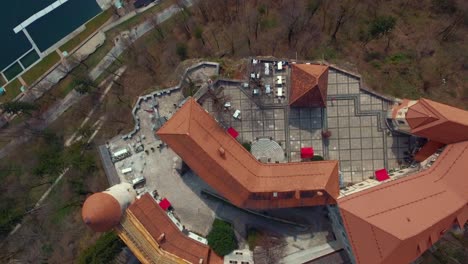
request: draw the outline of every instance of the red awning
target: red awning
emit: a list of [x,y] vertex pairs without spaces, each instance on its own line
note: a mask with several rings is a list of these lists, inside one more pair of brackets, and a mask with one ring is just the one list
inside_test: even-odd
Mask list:
[[377,180],[380,181],[384,181],[388,179],[389,179],[389,177],[388,173],[386,169],[381,169],[376,171],[375,170],[375,175]]
[[171,207],[171,203],[165,198],[163,198],[159,203],[160,207],[164,210],[166,211]]
[[304,159],[309,158],[313,158],[314,154],[314,151],[312,147],[304,147],[306,148],[301,148],[301,158]]
[[229,127],[227,130],[227,131],[233,138],[237,138],[239,134],[233,127]]

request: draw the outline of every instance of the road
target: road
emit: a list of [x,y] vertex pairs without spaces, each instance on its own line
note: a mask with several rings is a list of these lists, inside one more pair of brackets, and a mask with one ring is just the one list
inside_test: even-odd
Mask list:
[[[0,136],[3,138],[11,138],[12,140],[0,150],[0,159],[6,156],[12,150],[19,145],[29,140],[33,134],[32,131],[41,131],[54,121],[64,112],[82,97],[76,91],[72,91],[63,99],[55,104],[38,118],[34,118],[28,121],[6,129],[0,130]],[[66,73],[64,73],[63,67],[57,67],[33,89],[21,99],[24,101],[32,102],[44,94],[51,87],[53,83],[56,83],[62,79]],[[89,74],[92,79],[96,80],[102,72],[114,62],[116,58],[124,52],[126,48],[123,41],[117,41],[111,50],[105,57]],[[129,38],[135,41],[149,31],[154,28],[153,24],[147,21],[132,29],[132,33],[128,34]],[[173,5],[157,14],[156,14],[158,23],[162,23],[182,10],[182,9],[175,5]],[[193,2],[186,0],[186,6],[191,6]]]

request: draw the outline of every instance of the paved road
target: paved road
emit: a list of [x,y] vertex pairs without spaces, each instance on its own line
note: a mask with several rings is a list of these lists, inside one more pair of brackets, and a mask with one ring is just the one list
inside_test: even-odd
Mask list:
[[[64,112],[81,98],[79,94],[73,91],[66,96],[65,98],[58,102],[39,117],[7,129],[0,130],[0,136],[3,138],[11,138],[12,140],[4,147],[0,151],[0,159],[4,157],[17,146],[29,140],[32,135],[32,131],[38,131],[42,130],[58,118]],[[52,85],[60,81],[66,74],[65,67],[60,66],[50,72],[48,76],[42,80],[21,99],[23,101],[31,102],[40,97],[52,87]],[[123,41],[118,41],[102,62],[95,67],[90,73],[90,77],[94,80],[98,78],[101,73],[124,51],[126,46]],[[156,15],[158,23],[162,23],[182,10],[174,4]],[[148,21],[136,27],[128,36],[134,41],[152,29],[153,25]],[[186,0],[186,6],[191,6],[192,1]]]

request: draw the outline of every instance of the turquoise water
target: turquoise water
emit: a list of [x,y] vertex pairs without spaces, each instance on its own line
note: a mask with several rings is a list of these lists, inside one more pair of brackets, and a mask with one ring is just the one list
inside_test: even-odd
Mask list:
[[[69,0],[69,1],[27,27],[27,30],[41,51],[45,50],[93,17],[101,12],[101,8],[97,5],[96,0]],[[0,15],[0,34],[1,38],[0,61],[0,71],[26,52],[32,48],[24,33],[20,32],[15,34],[12,29],[34,14],[56,1],[54,0],[10,0],[10,1],[0,1],[0,10],[4,11]]]

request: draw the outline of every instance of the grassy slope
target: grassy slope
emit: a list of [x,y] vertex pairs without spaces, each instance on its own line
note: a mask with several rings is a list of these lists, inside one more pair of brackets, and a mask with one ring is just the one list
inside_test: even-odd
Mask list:
[[15,79],[7,85],[6,84],[5,90],[6,88],[6,93],[2,96],[0,96],[0,103],[8,102],[9,101],[13,99],[18,95],[21,93],[20,86],[21,88],[21,84],[19,80],[17,79]]
[[61,51],[65,51],[70,52],[74,49],[85,40],[100,27],[107,21],[112,17],[113,13],[112,9],[110,8],[108,9],[97,16],[90,21],[85,24],[85,29],[76,36],[67,42],[59,48]]
[[56,52],[52,52],[41,60],[41,61],[34,66],[22,75],[23,80],[28,84],[30,85],[32,84],[45,73],[53,66],[57,63],[59,62],[60,58],[59,54]]

